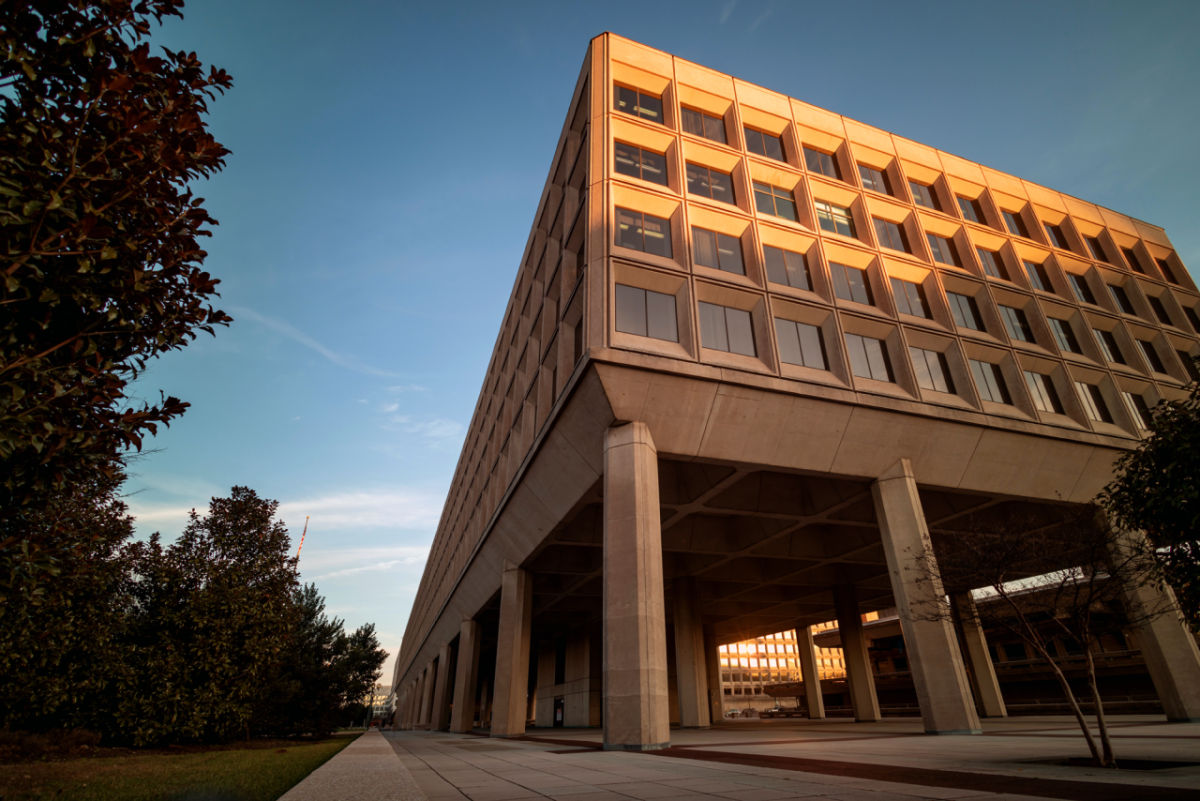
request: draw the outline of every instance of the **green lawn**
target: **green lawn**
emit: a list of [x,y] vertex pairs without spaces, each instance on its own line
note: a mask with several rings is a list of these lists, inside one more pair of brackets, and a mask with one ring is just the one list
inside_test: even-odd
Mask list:
[[227,750],[175,755],[151,755],[0,765],[0,798],[6,801],[59,798],[75,801],[172,801],[183,798],[202,798],[210,801],[274,801],[357,738],[350,736],[340,736],[319,743],[287,746],[283,749],[259,749]]

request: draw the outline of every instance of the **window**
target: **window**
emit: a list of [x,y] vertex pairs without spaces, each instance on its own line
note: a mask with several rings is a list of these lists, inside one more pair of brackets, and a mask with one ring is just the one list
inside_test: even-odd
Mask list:
[[1181,361],[1191,381],[1200,381],[1200,368],[1192,356],[1188,352],[1181,350],[1177,350],[1177,355]]
[[1036,341],[1025,314],[1023,310],[1003,305],[999,305],[999,310],[1006,330],[1011,338],[1022,342],[1035,343]]
[[958,327],[979,331],[983,330],[978,307],[974,298],[972,297],[952,292],[947,292],[947,296],[955,322]]
[[1005,661],[1018,661],[1027,659],[1027,655],[1024,644],[1020,643],[1010,643],[1002,645],[1005,655]]
[[1075,386],[1085,413],[1088,419],[1095,422],[1112,423],[1113,420],[1106,404],[1099,386],[1076,381]]
[[1008,280],[1007,272],[1005,270],[1002,258],[999,252],[991,251],[981,248],[977,248],[977,252],[982,264],[984,273],[991,277]]
[[[1148,302],[1158,321],[1166,325],[1173,325],[1172,321],[1168,312],[1160,297],[1154,296],[1147,296]],[[1200,331],[1200,327],[1196,330]]]
[[764,257],[768,280],[772,282],[806,290],[812,289],[809,279],[805,256],[799,253],[784,250],[770,246],[764,246]]
[[616,245],[652,254],[672,258],[672,253],[669,220],[617,207],[618,227]]
[[1087,246],[1094,260],[1106,263],[1109,263],[1099,239],[1096,237],[1084,237]]
[[840,180],[841,176],[835,157],[831,154],[804,147],[803,149],[806,165],[809,171]]
[[874,191],[889,195],[893,194],[887,174],[884,172],[860,163],[858,166],[860,177],[865,188]]
[[748,151],[755,154],[780,161],[785,161],[785,158],[780,137],[745,126],[744,131]]
[[893,382],[893,377],[891,366],[887,356],[885,343],[877,339],[846,333],[845,338],[853,375],[884,382]]
[[882,247],[904,252],[910,252],[906,235],[902,227],[896,223],[878,218],[872,218],[875,232]]
[[1152,341],[1137,340],[1138,345],[1147,362],[1153,371],[1164,374],[1167,372],[1164,365]]
[[663,108],[661,96],[652,95],[627,87],[616,85],[615,90],[614,106],[616,110],[664,125]]
[[1151,411],[1142,394],[1129,392],[1122,392],[1122,397],[1129,412],[1134,421],[1136,427],[1140,430],[1149,430],[1149,425],[1151,418]]
[[898,312],[924,318],[929,319],[928,306],[923,287],[919,284],[892,277],[890,281]]
[[978,200],[957,196],[957,202],[964,218],[969,221],[979,224],[985,224],[985,217],[981,206]]
[[746,311],[700,302],[699,307],[702,346],[706,348],[750,356],[756,356],[750,313]]
[[828,369],[822,333],[817,326],[776,318],[775,324],[781,360],[786,363],[822,370]]
[[1083,352],[1071,326],[1069,322],[1061,319],[1051,317],[1049,320],[1050,329],[1059,348],[1064,351],[1079,354]]
[[913,363],[918,385],[923,389],[950,394],[955,392],[945,354],[915,347],[909,347],[910,353]]
[[615,165],[617,173],[629,176],[664,186],[668,183],[665,155],[641,149],[632,145],[615,142]]
[[941,211],[936,195],[931,186],[924,185],[913,181],[909,181],[909,186],[917,205],[936,210]]
[[686,133],[693,134],[723,144],[727,144],[724,120],[700,111],[684,107],[682,111],[683,128]]
[[833,280],[835,295],[839,298],[869,305],[874,305],[873,296],[867,276],[866,270],[854,268],[835,262],[830,262],[830,268]]
[[954,242],[950,239],[944,238],[932,233],[927,233],[927,239],[935,261],[944,264],[961,267],[961,263]]
[[1135,309],[1124,287],[1119,285],[1112,285],[1108,285],[1109,291],[1119,310],[1126,314],[1132,315],[1136,315]]
[[731,204],[736,203],[731,176],[716,170],[688,162],[686,166],[687,187],[690,194],[694,194]]
[[971,372],[982,399],[986,401],[1008,405],[1011,405],[1011,399],[999,365],[972,359],[969,361]]
[[1099,329],[1093,329],[1094,334],[1101,351],[1105,359],[1109,362],[1120,364],[1126,364],[1126,362],[1116,340],[1115,336],[1112,332]]
[[1065,250],[1069,250],[1065,234],[1060,226],[1044,223],[1044,227],[1049,241],[1052,246]]
[[1096,301],[1084,276],[1070,273],[1068,273],[1067,277],[1075,298],[1081,302],[1096,305]]
[[692,227],[694,264],[740,275],[745,274],[741,245],[741,240],[737,237],[696,227]]
[[1179,283],[1174,273],[1166,260],[1162,259],[1156,259],[1157,264],[1168,282],[1178,285]]
[[678,342],[676,309],[674,296],[624,285],[616,284],[616,331],[673,342]]
[[1024,374],[1035,408],[1043,412],[1059,414],[1063,414],[1063,407],[1050,376],[1025,370]]
[[1196,307],[1183,307],[1184,313],[1193,329],[1198,333],[1200,333],[1200,314],[1198,314]]
[[1029,234],[1022,217],[1019,212],[1002,211],[1006,227],[1011,234],[1029,239]]
[[1053,292],[1052,285],[1046,272],[1043,265],[1028,261],[1024,261],[1023,264],[1030,284],[1034,289],[1047,292]]
[[794,198],[789,190],[757,182],[753,183],[756,206],[757,210],[761,213],[782,218],[793,221],[797,221],[795,202]]
[[1132,249],[1123,247],[1122,252],[1130,267],[1136,272],[1144,274],[1144,269]]
[[816,201],[816,206],[818,222],[821,229],[828,232],[835,233],[850,237],[856,237],[854,223],[851,213],[848,209],[831,205],[823,201]]

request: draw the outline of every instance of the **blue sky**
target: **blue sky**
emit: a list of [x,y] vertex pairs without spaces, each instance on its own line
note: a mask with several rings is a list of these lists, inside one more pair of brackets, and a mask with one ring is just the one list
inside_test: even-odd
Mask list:
[[206,269],[222,279],[222,305],[236,323],[155,364],[135,390],[148,398],[162,390],[192,403],[192,409],[135,462],[128,487],[140,534],[178,535],[189,510],[241,483],[281,502],[281,515],[298,539],[306,515],[312,517],[300,567],[350,627],[373,621],[390,651],[399,643],[588,41],[606,29],[822,107],[1165,227],[1192,273],[1200,262],[1200,87],[1200,3],[832,3],[772,2],[438,3],[203,0],[155,35],[156,43],[191,52],[234,75],[235,89],[212,106],[211,129],[232,152],[223,174],[199,188],[220,225],[211,241]]

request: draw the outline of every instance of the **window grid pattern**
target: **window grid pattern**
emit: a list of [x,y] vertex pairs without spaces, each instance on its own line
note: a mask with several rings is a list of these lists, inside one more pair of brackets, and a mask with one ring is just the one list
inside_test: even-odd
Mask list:
[[995,364],[972,359],[969,362],[972,375],[981,398],[986,401],[1007,405],[1011,405],[1011,397],[1008,391],[1000,366]]
[[823,201],[815,202],[819,227],[825,231],[853,238],[856,237],[855,225],[851,211],[846,208],[833,205]]
[[866,189],[888,195],[893,195],[890,182],[886,172],[874,168],[860,163],[858,167],[861,181]]
[[866,269],[860,269],[833,262],[830,266],[835,296],[839,298],[867,305],[874,305],[874,299]]
[[721,144],[727,144],[724,120],[701,111],[683,107],[681,113],[684,132],[702,137]]
[[736,204],[735,194],[731,175],[711,168],[689,162],[686,166],[686,173],[687,187],[689,193],[729,204]]
[[791,192],[782,188],[758,182],[753,183],[756,207],[760,213],[797,222],[795,199]]
[[847,332],[845,338],[852,374],[857,377],[883,382],[893,382],[894,379],[885,341]]
[[909,350],[918,384],[923,389],[950,394],[955,392],[946,356],[942,353],[910,346]]

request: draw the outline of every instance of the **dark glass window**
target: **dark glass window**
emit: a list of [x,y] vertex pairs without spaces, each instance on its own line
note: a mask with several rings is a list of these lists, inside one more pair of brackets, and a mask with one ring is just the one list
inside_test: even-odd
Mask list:
[[1008,280],[1007,273],[1004,266],[1002,258],[999,252],[977,248],[977,252],[982,264],[984,273],[991,277]]
[[893,382],[893,375],[885,344],[882,340],[846,333],[845,339],[853,375],[885,382]]
[[615,165],[617,173],[637,178],[661,185],[666,186],[668,182],[665,156],[651,151],[644,150],[632,145],[615,142]]
[[1075,386],[1086,415],[1091,421],[1109,423],[1113,422],[1110,412],[1106,404],[1099,386],[1076,381]]
[[793,221],[797,221],[795,201],[791,192],[785,189],[758,182],[753,182],[756,207],[759,212]]
[[1060,249],[1069,250],[1069,248],[1065,234],[1061,226],[1044,223],[1044,228],[1051,245]]
[[1029,234],[1022,217],[1019,212],[1002,211],[1006,227],[1011,234],[1025,238],[1029,238]]
[[687,187],[690,194],[695,194],[715,200],[731,204],[736,203],[731,175],[716,170],[688,162],[686,166]]
[[661,124],[664,124],[663,109],[661,97],[641,92],[635,89],[617,85],[615,89],[614,108],[619,111]]
[[672,254],[669,220],[617,207],[618,227],[616,245],[670,258]]
[[816,201],[816,208],[819,225],[822,230],[850,237],[856,237],[855,229],[852,215],[849,209],[832,205],[823,201]]
[[969,365],[978,390],[983,400],[1007,405],[1011,405],[1011,399],[999,365],[989,363],[971,359]]
[[909,186],[917,205],[940,211],[941,209],[936,195],[931,186],[924,185],[913,181],[909,181]]
[[1136,311],[1124,287],[1119,285],[1111,285],[1107,285],[1111,295],[1120,311],[1127,314],[1136,315]]
[[673,342],[678,342],[676,307],[674,296],[624,285],[616,284],[616,331]]
[[835,295],[839,298],[869,305],[874,305],[873,297],[866,270],[851,267],[835,262],[830,262],[830,266]]
[[1036,342],[1026,316],[1023,310],[1003,305],[999,305],[999,310],[1006,330],[1011,338],[1019,341],[1032,343]]
[[1142,393],[1123,392],[1122,395],[1128,410],[1137,428],[1141,430],[1149,430],[1149,424],[1152,416],[1151,411]]
[[822,333],[817,326],[776,318],[775,323],[777,336],[780,348],[780,357],[783,362],[823,370],[828,369]]
[[764,259],[768,278],[771,282],[808,290],[812,289],[808,274],[806,259],[803,254],[784,250],[770,246],[764,246]]
[[915,283],[892,277],[890,281],[898,312],[924,318],[929,319],[928,305],[926,300],[923,286]]
[[1085,237],[1085,241],[1093,259],[1105,263],[1109,263],[1099,239],[1096,237]]
[[682,119],[684,131],[723,144],[727,144],[724,120],[700,111],[684,107],[682,111]]
[[1179,283],[1173,271],[1167,261],[1163,259],[1156,259],[1157,264],[1168,282],[1178,285]]
[[1027,659],[1027,655],[1024,644],[1020,643],[1010,643],[1002,645],[1005,655],[1006,661],[1018,661]]
[[[1148,296],[1147,299],[1152,310],[1159,321],[1164,324],[1169,325],[1173,324],[1169,314],[1161,298],[1156,296]],[[1200,326],[1196,329],[1200,332]]]
[[957,201],[964,218],[969,221],[979,224],[985,224],[985,217],[981,205],[977,199],[969,199],[958,195]]
[[861,164],[858,165],[860,177],[865,188],[874,191],[889,195],[894,195],[886,172]]
[[1077,300],[1094,305],[1096,305],[1096,300],[1084,276],[1070,273],[1067,274],[1068,281]]
[[1048,319],[1051,331],[1059,348],[1064,351],[1079,354],[1082,350],[1071,326],[1068,321],[1052,317]]
[[748,151],[755,154],[780,161],[785,161],[781,138],[777,136],[745,126],[744,130]]
[[1140,349],[1147,362],[1153,371],[1164,374],[1167,372],[1164,364],[1158,354],[1156,349],[1152,341],[1137,340]]
[[841,176],[836,158],[831,154],[805,147],[803,149],[806,165],[809,171],[840,180]]
[[1034,289],[1049,292],[1053,292],[1052,285],[1046,272],[1043,265],[1028,261],[1024,261],[1023,263],[1030,284]]
[[1123,247],[1122,252],[1130,267],[1136,272],[1144,274],[1144,269],[1132,249]]
[[1177,355],[1181,361],[1191,381],[1200,381],[1200,367],[1192,356],[1188,352],[1181,350],[1177,350]]
[[1063,414],[1063,407],[1050,376],[1025,370],[1024,375],[1035,408],[1043,412],[1059,414]]
[[1193,329],[1198,333],[1200,333],[1200,313],[1197,312],[1197,307],[1184,307],[1184,313]]
[[952,292],[947,292],[947,296],[953,317],[958,327],[979,331],[983,330],[979,309],[974,298],[972,297]]
[[1099,329],[1093,329],[1094,334],[1101,351],[1105,359],[1109,362],[1120,364],[1127,364],[1125,360],[1113,332]]
[[923,389],[951,394],[955,392],[948,364],[944,354],[915,347],[909,347],[918,385]]
[[872,218],[876,235],[882,247],[904,252],[910,252],[906,235],[902,227],[896,223],[878,218]]
[[701,302],[699,308],[702,347],[711,349],[751,356],[756,355],[750,312],[742,310]]
[[958,255],[957,249],[952,239],[944,238],[932,233],[927,233],[927,239],[935,261],[944,264],[961,267],[961,262]]
[[695,264],[740,275],[745,274],[741,240],[737,237],[696,227],[692,228],[694,259]]

